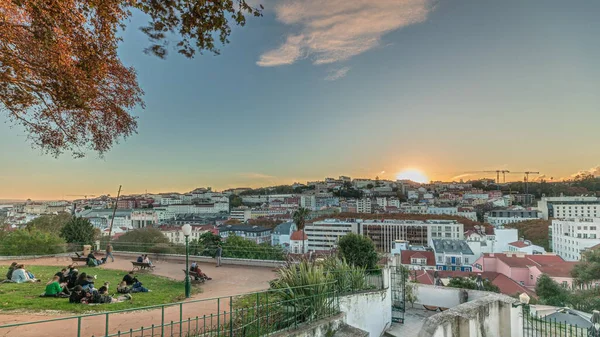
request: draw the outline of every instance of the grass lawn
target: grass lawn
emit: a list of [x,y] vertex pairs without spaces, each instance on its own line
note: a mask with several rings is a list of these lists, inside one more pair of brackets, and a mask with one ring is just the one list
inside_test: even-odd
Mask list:
[[[69,303],[68,298],[42,298],[38,296],[45,291],[46,283],[56,272],[60,271],[61,267],[47,266],[33,266],[26,266],[27,270],[33,273],[42,282],[36,283],[27,283],[23,284],[5,283],[0,284],[0,311],[17,311],[36,312],[48,310],[76,313],[110,311],[147,306],[180,301],[184,299],[184,285],[183,281],[177,281],[143,272],[136,274],[142,284],[153,292],[145,293],[135,293],[132,300],[119,303],[95,305],[73,304]],[[105,282],[110,282],[109,293],[116,298],[120,294],[116,293],[117,285],[128,271],[122,271],[84,267],[78,269],[80,273],[84,272],[90,275],[98,275],[94,286],[99,289]],[[8,266],[1,266],[0,271],[0,279],[4,278],[8,270]],[[200,287],[193,283],[192,292],[196,293],[200,292]]]

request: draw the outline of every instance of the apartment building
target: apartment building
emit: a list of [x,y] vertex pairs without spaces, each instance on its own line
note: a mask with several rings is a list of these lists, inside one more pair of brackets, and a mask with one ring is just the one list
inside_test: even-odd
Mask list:
[[360,234],[360,223],[354,219],[347,220],[347,221],[335,219],[328,219],[311,223],[307,223],[304,230],[308,238],[308,251],[328,251],[336,248],[339,238],[344,236],[349,233]]
[[371,220],[360,222],[360,230],[362,234],[370,238],[374,243],[377,250],[387,253],[391,252],[393,244],[396,240],[406,240],[410,245],[419,246],[427,246],[432,239],[463,239],[464,225],[454,220],[428,220],[424,221],[412,220],[387,220]]
[[460,240],[456,239],[452,240],[444,239],[431,239],[431,246],[434,252],[437,270],[462,271],[472,271],[471,263],[474,263],[477,258],[465,240]]
[[265,243],[271,243],[271,235],[272,231],[271,229],[257,226],[243,225],[226,225],[218,228],[219,230],[219,234],[225,241],[230,235],[235,235],[254,242],[258,244]]
[[356,207],[357,213],[368,213],[368,214],[372,213],[372,202],[370,198],[361,198],[363,199],[358,199],[356,202]]
[[552,220],[551,228],[552,234],[552,251],[567,261],[579,261],[581,258],[581,254],[584,250],[600,243],[600,218],[566,218],[564,219]]
[[520,210],[496,210],[486,213],[485,217],[485,221],[489,223],[494,226],[498,226],[525,221],[537,219],[541,219],[542,215],[540,211],[536,210],[530,210],[522,209]]
[[[538,201],[537,208],[541,213],[543,219],[566,217],[594,217],[593,213],[594,209],[600,205],[600,198],[593,196],[561,196],[559,197],[543,197]],[[557,207],[560,212],[558,215],[555,211]],[[590,206],[590,214],[589,216],[587,206]],[[597,211],[596,214],[600,215]]]

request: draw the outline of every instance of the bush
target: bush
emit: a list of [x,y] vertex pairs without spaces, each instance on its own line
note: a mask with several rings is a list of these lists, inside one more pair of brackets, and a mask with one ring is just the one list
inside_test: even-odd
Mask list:
[[72,218],[64,225],[60,231],[60,236],[64,238],[66,242],[70,243],[85,244],[93,244],[95,237],[97,233],[95,229],[89,220],[84,218],[78,217],[80,218]]
[[66,252],[66,242],[56,234],[46,232],[37,230],[27,230],[23,229],[3,233],[0,237],[0,255],[8,256],[27,255],[35,255],[56,254]]

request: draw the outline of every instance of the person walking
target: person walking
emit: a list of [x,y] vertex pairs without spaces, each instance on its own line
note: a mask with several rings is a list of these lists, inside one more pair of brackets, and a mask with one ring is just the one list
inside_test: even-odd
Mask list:
[[108,245],[106,247],[106,258],[107,260],[109,256],[110,257],[112,262],[114,262],[114,257],[112,253],[113,249],[112,245],[109,242]]
[[217,248],[215,256],[217,261],[216,267],[220,267],[221,265],[222,248],[220,244],[219,244]]

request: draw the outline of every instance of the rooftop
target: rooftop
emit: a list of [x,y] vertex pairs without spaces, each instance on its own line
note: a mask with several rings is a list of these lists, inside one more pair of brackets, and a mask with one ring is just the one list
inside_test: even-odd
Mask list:
[[296,231],[291,235],[290,240],[293,241],[299,241],[308,240],[308,237],[304,231],[300,230],[298,231]]
[[431,266],[435,266],[435,256],[433,252],[429,251],[402,250],[401,251],[400,253],[401,257],[401,262],[404,266],[405,265],[411,264],[411,260],[412,258],[423,259],[423,258],[427,259],[426,264],[426,265]]
[[271,229],[257,226],[245,225],[224,225],[219,227],[219,231],[222,232],[236,231],[249,232],[260,232],[271,231]]
[[290,235],[291,229],[294,224],[294,222],[290,221],[289,222],[285,222],[278,225],[274,228],[273,232],[274,234],[285,235]]
[[473,251],[469,247],[465,240],[454,240],[436,239],[432,239],[433,246],[435,253],[456,253],[470,255],[474,255]]
[[516,241],[508,244],[511,246],[513,246],[519,248],[524,248],[530,246],[531,244],[529,241],[525,240],[518,240],[520,241]]

